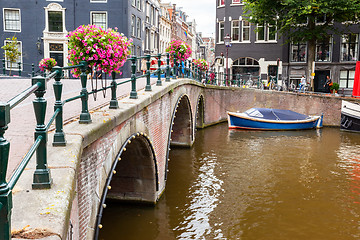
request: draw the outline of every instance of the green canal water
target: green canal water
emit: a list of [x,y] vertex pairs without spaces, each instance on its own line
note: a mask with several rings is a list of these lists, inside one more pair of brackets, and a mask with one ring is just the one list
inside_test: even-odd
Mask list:
[[103,228],[99,239],[149,240],[198,239],[290,240],[323,240],[356,240],[360,238],[360,134],[342,132],[333,128],[318,130],[282,132],[264,132],[229,130],[225,123],[197,132],[195,146],[190,149],[172,149],[170,154],[169,173],[165,192],[158,204],[154,207],[113,203],[106,208],[102,222]]

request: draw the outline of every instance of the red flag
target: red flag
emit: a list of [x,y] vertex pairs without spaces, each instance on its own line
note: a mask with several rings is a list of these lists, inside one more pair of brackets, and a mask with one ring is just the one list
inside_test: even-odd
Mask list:
[[352,96],[355,97],[360,97],[360,61],[357,61],[356,66],[356,68],[354,80],[353,91]]

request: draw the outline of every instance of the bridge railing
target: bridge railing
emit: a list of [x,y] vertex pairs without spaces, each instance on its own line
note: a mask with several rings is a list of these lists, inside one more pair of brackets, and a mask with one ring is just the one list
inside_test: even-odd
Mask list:
[[[34,77],[35,75],[35,67],[34,63],[30,64],[21,62],[13,62],[5,59],[1,59],[1,69],[0,73],[4,75],[6,75],[7,71],[10,75],[10,72],[12,72],[21,76],[25,73],[26,75],[24,76],[29,77],[29,76]],[[27,67],[31,67],[31,71],[27,71],[23,70]],[[8,65],[9,63],[10,65],[10,66]],[[15,64],[16,66],[16,67],[14,66]]]
[[[112,80],[111,85],[89,91],[87,90],[88,74],[89,70],[87,62],[81,62],[79,65],[64,67],[55,66],[50,74],[36,76],[32,76],[32,86],[8,101],[0,104],[0,240],[6,240],[11,239],[11,225],[12,191],[13,189],[30,160],[36,152],[36,169],[33,176],[32,189],[47,189],[52,187],[52,181],[50,171],[47,165],[47,143],[49,129],[55,121],[55,129],[52,146],[66,146],[66,139],[63,129],[63,109],[65,104],[81,98],[82,108],[79,123],[86,124],[91,123],[91,116],[89,112],[88,101],[89,95],[93,95],[100,91],[111,89],[111,98],[109,108],[114,109],[119,108],[117,97],[117,86],[131,82],[130,99],[137,99],[136,83],[139,78],[146,77],[146,84],[145,91],[152,91],[151,86],[151,74],[157,75],[157,80],[156,85],[161,86],[163,80],[169,82],[171,74],[175,80],[177,76],[190,77],[190,62],[185,63],[185,65],[175,63],[172,68],[170,64],[170,54],[158,54],[156,55],[148,55],[140,57],[133,56],[127,59],[131,62],[131,80],[127,79],[117,82],[115,73],[112,74]],[[6,182],[6,175],[8,166],[10,149],[10,143],[4,136],[10,122],[10,114],[12,109],[34,93],[36,97],[33,101],[33,105],[36,118],[35,137],[34,142],[30,149],[25,156],[10,178],[9,182]],[[62,101],[62,92],[63,84],[61,81],[64,76],[64,72],[75,68],[81,71],[80,77],[81,87],[80,95]],[[53,85],[55,101],[54,108],[54,113],[46,124],[45,119],[47,101],[44,97],[47,88],[47,84],[51,79],[55,79]],[[136,75],[137,64],[139,59],[146,59],[146,73],[142,75]],[[157,68],[151,72],[151,58],[157,59]],[[162,57],[166,57],[166,65],[164,78],[162,72],[161,65],[164,65]]]

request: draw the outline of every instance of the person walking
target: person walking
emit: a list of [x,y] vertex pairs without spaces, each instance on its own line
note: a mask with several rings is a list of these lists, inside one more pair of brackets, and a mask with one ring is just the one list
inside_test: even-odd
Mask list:
[[304,93],[305,93],[306,79],[304,75],[302,75],[302,77],[300,81],[300,85],[299,92],[301,92],[302,88]]
[[333,84],[329,76],[327,76],[326,83],[324,84],[325,92],[326,93],[330,93],[330,88],[332,85]]

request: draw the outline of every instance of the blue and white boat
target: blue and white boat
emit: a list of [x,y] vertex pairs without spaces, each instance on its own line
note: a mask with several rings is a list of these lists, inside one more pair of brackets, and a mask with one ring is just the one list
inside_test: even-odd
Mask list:
[[262,108],[252,108],[242,113],[232,112],[228,112],[228,123],[230,129],[237,129],[260,130],[300,130],[316,128],[322,128],[323,116],[310,116],[302,114],[289,110],[274,109]]

